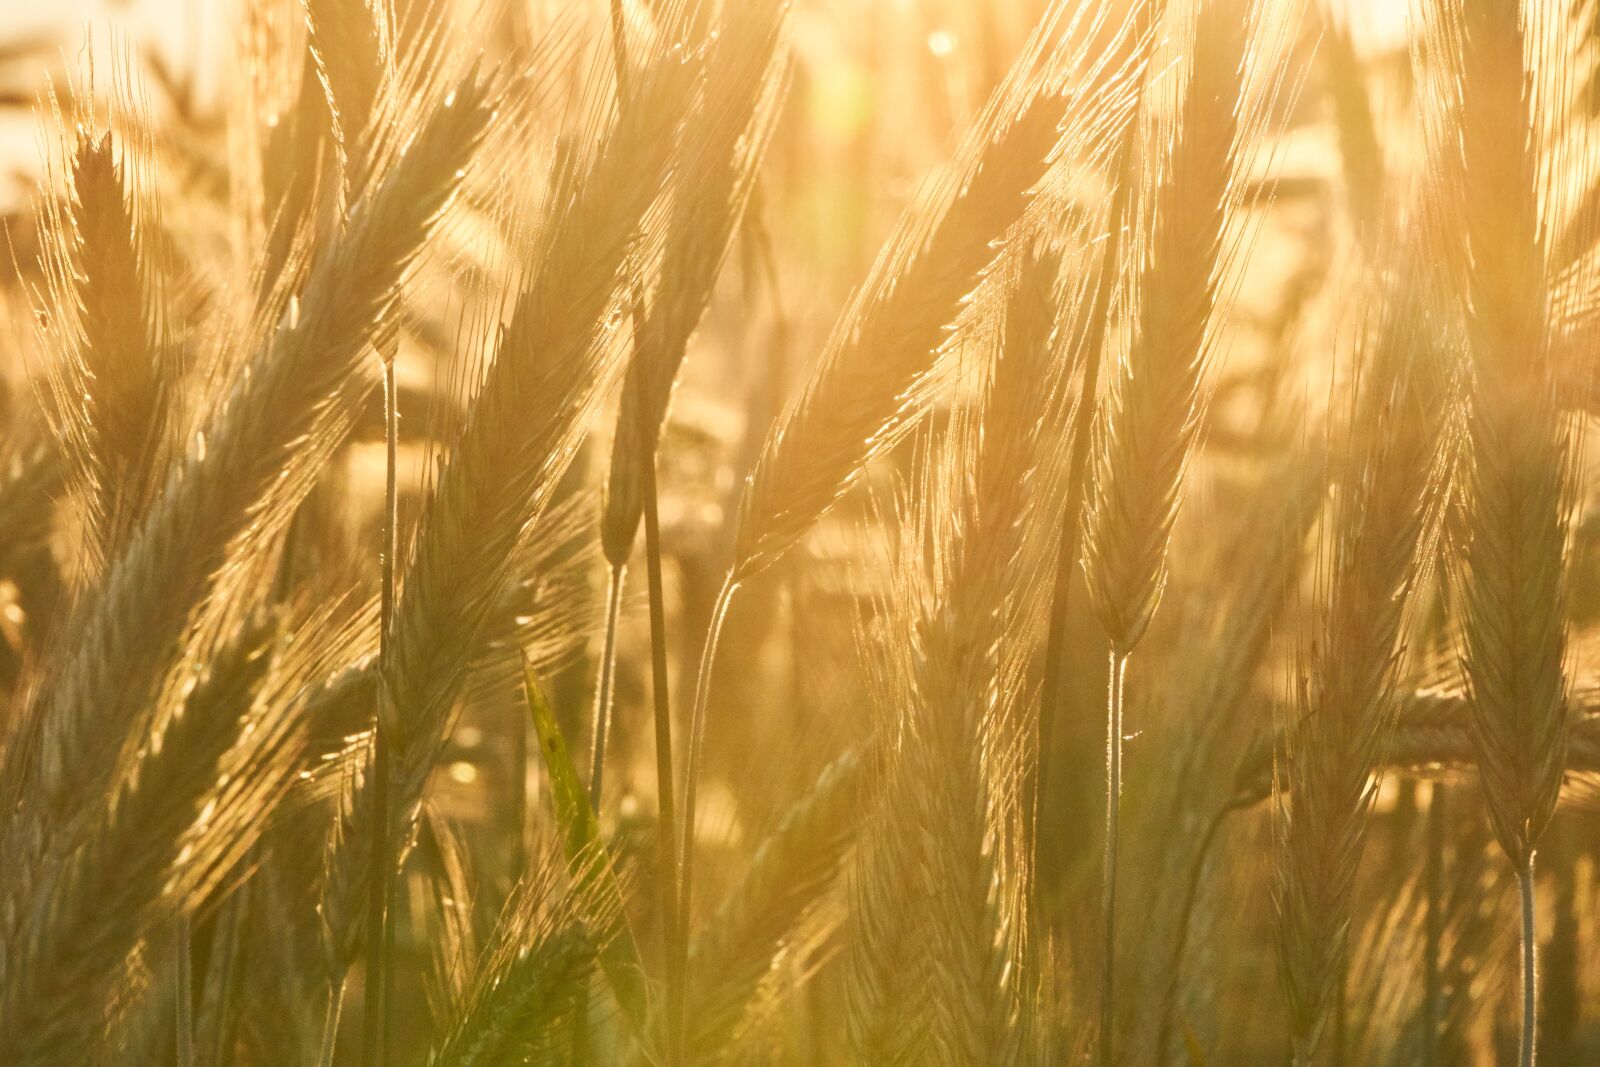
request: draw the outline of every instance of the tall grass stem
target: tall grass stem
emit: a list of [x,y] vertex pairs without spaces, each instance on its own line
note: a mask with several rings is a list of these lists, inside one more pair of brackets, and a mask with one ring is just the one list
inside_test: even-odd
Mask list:
[[1534,1067],[1536,1059],[1537,1021],[1537,936],[1535,910],[1535,873],[1534,854],[1530,851],[1527,859],[1518,872],[1521,906],[1521,982],[1522,998],[1519,1067]]
[[589,792],[590,804],[598,816],[603,792],[603,776],[614,694],[614,684],[616,661],[616,643],[626,566],[618,563],[609,570],[607,608],[594,715]]
[[176,996],[176,1058],[178,1067],[195,1067],[195,1052],[193,1007],[194,1001],[192,947],[192,919],[187,913],[177,919],[176,940],[177,985]]
[[1106,765],[1107,773],[1106,817],[1103,884],[1103,947],[1101,997],[1100,1067],[1111,1067],[1116,1062],[1114,1045],[1116,928],[1115,920],[1122,764],[1123,704],[1127,655],[1113,649],[1109,656]]
[[[394,847],[389,822],[389,746],[386,702],[387,686],[379,684],[373,748],[373,836],[368,905],[367,977],[364,1001],[364,1031],[363,1054],[366,1067],[382,1067],[386,1062],[388,1023],[388,980],[393,930],[389,906],[394,878]],[[386,454],[384,522],[381,569],[380,632],[380,661],[387,650],[395,599],[395,560],[398,542],[397,521],[397,457],[398,417],[394,360],[385,360],[383,384]]]
[[[711,683],[717,648],[732,598],[740,583],[731,572],[717,595],[700,660],[691,717],[684,780],[684,803],[679,868],[676,933],[677,937],[676,955],[680,983],[687,983],[688,935],[691,912],[697,781],[703,753]],[[683,1034],[682,1002],[671,1022],[674,1054],[680,1053]]]
[[332,1067],[336,1048],[346,984],[346,980],[342,977],[335,982],[330,984],[323,1026],[318,1062],[318,1067]]
[[1249,806],[1247,802],[1234,799],[1218,810],[1209,820],[1191,868],[1180,907],[1178,925],[1173,944],[1167,991],[1161,1007],[1162,1014],[1156,1051],[1158,1067],[1166,1067],[1177,1000],[1181,992],[1183,962],[1201,881],[1211,852],[1228,816]]
[[1425,997],[1422,1042],[1422,1067],[1440,1067],[1439,1039],[1443,1013],[1442,975],[1441,964],[1444,919],[1443,912],[1443,853],[1445,826],[1445,784],[1435,781],[1432,786],[1425,827],[1426,839],[1425,879],[1427,898],[1424,969]]
[[[655,743],[657,763],[658,812],[661,877],[660,897],[663,920],[663,937],[666,944],[666,976],[670,1018],[681,1018],[685,997],[683,982],[684,958],[681,954],[677,887],[680,875],[677,839],[672,732],[656,471],[653,457],[641,467],[651,651]],[[638,409],[642,419],[647,414],[643,404]]]

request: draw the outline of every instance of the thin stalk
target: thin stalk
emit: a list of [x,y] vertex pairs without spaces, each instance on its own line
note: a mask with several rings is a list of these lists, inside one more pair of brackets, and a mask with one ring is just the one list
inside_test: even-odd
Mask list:
[[195,1052],[193,1006],[192,939],[192,920],[188,914],[178,916],[176,935],[177,974],[176,1005],[176,1056],[178,1067],[195,1067]]
[[508,734],[512,749],[511,763],[514,769],[514,780],[511,784],[511,801],[513,808],[513,837],[510,861],[511,884],[515,885],[529,874],[531,852],[528,779],[530,770],[529,763],[531,752],[528,735],[531,728],[531,717],[525,711],[515,716]]
[[[1061,709],[1071,590],[1081,551],[1087,460],[1090,449],[1109,300],[1117,275],[1121,222],[1113,218],[1084,338],[1084,367],[1069,463],[1066,497],[1061,524],[1061,537],[1053,586],[1036,729],[1037,758],[1032,801],[1032,851],[1029,869],[1038,870],[1041,807],[1047,798],[1054,723]],[[1119,213],[1126,200],[1123,181],[1118,186],[1113,211]],[[1043,880],[1035,878],[1036,890]]]
[[[658,786],[661,897],[663,936],[667,946],[667,985],[669,1004],[681,1016],[684,1001],[683,970],[678,952],[677,884],[679,876],[674,795],[674,766],[662,575],[660,531],[654,454],[641,468],[651,647],[653,704]],[[641,420],[646,414],[646,405],[639,405]]]
[[[1082,548],[1082,515],[1084,508],[1088,457],[1093,439],[1094,415],[1113,295],[1121,275],[1121,243],[1133,189],[1132,173],[1137,149],[1137,114],[1131,116],[1113,167],[1112,198],[1107,217],[1107,231],[1089,310],[1073,343],[1082,354],[1084,368],[1067,472],[1066,496],[1061,522],[1061,536],[1052,592],[1036,730],[1037,758],[1030,806],[1034,825],[1029,868],[1038,871],[1039,850],[1037,821],[1047,794],[1054,722],[1061,709],[1071,589]],[[1146,34],[1165,8],[1164,0],[1158,10],[1154,2],[1141,9]],[[1042,880],[1035,878],[1036,892]]]
[[687,981],[688,935],[690,919],[697,782],[704,744],[711,678],[718,644],[732,598],[740,583],[731,571],[719,592],[713,610],[698,670],[685,771],[684,808],[679,867],[675,956],[679,979],[678,1002],[669,1006],[671,1043],[674,1057],[681,1059],[684,1021],[683,986]]
[[[367,926],[367,987],[364,999],[363,1063],[368,1067],[383,1067],[386,1057],[389,965],[394,931],[388,905],[393,894],[394,862],[389,822],[389,741],[385,723],[387,686],[379,684],[379,707],[374,724],[372,865],[370,869]],[[384,386],[386,457],[385,509],[381,566],[380,662],[386,662],[394,604],[394,576],[397,547],[397,453],[398,419],[394,360],[384,362]]]
[[1166,1067],[1176,1002],[1179,993],[1183,960],[1200,883],[1212,848],[1228,816],[1249,806],[1248,802],[1230,801],[1212,816],[1203,834],[1199,848],[1190,870],[1179,914],[1179,924],[1175,936],[1169,972],[1168,990],[1162,1006],[1162,1018],[1158,1033],[1157,1056],[1158,1067]]
[[1106,765],[1107,773],[1106,833],[1104,854],[1103,947],[1101,1001],[1100,1067],[1111,1067],[1115,1063],[1113,1026],[1115,1011],[1115,909],[1122,759],[1123,702],[1127,655],[1113,649],[1109,656]]
[[[618,563],[611,568],[608,583],[608,607],[597,688],[588,802],[598,818],[603,792],[604,765],[613,700],[617,632],[626,565]],[[584,980],[578,993],[578,999],[572,1022],[571,1056],[573,1064],[586,1064],[589,1059],[589,1024],[592,990],[590,981]]]
[[346,983],[342,976],[338,981],[330,985],[317,1067],[332,1067],[341,1017],[344,992]]
[[[667,678],[667,624],[666,601],[661,589],[661,513],[656,506],[656,467],[653,454],[640,471],[642,496],[645,507],[645,574],[650,596],[650,690],[656,712],[656,793],[658,800],[659,844],[661,848],[661,892],[662,934],[667,943],[667,1000],[670,1016],[679,1020],[683,1013],[683,958],[678,955],[678,888],[677,807],[674,802],[674,772],[672,768],[672,695]],[[639,405],[640,418],[645,418],[645,405]]]
[[577,1067],[582,1067],[590,1062],[589,1045],[589,1023],[592,988],[588,975],[579,984],[576,994],[577,1000],[573,1015],[570,1048],[570,1063]]
[[1424,961],[1425,979],[1424,1024],[1422,1039],[1422,1067],[1440,1067],[1439,1037],[1443,1012],[1442,977],[1441,966],[1443,931],[1443,857],[1445,786],[1443,782],[1433,782],[1426,822],[1426,852],[1424,873],[1427,896],[1425,955]]
[[1521,969],[1522,999],[1521,1033],[1519,1067],[1534,1067],[1536,1060],[1537,1019],[1536,1015],[1538,978],[1537,973],[1537,936],[1535,918],[1534,856],[1530,850],[1527,860],[1518,873],[1522,910],[1521,936],[1522,940]]
[[1346,943],[1345,949],[1342,953],[1337,980],[1333,993],[1334,997],[1334,1029],[1331,1067],[1344,1067],[1347,1061],[1348,1036],[1349,1028],[1347,991],[1349,970],[1348,937],[1342,938]]
[[608,588],[607,615],[601,657],[594,717],[589,793],[590,805],[598,815],[602,798],[604,765],[614,694],[616,643],[625,573],[625,564],[615,564],[610,571]]
[[387,882],[384,872],[390,860],[388,796],[390,790],[388,741],[380,713],[375,724],[373,745],[372,842],[368,883],[368,906],[366,928],[367,965],[363,1003],[363,1064],[367,1067],[381,1067],[384,1062],[384,995],[387,969],[385,961]]
[[[658,785],[661,897],[663,936],[667,946],[666,981],[671,1018],[681,1018],[685,1001],[682,959],[678,954],[679,936],[677,889],[679,875],[671,718],[656,472],[653,452],[650,461],[641,466],[651,646],[652,680]],[[638,409],[642,421],[647,411],[643,403]]]

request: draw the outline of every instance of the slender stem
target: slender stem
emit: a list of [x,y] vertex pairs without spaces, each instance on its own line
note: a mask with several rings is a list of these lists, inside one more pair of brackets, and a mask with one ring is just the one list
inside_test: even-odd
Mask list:
[[[1067,497],[1061,521],[1061,535],[1053,586],[1036,731],[1037,756],[1034,788],[1031,802],[1033,829],[1030,868],[1038,871],[1040,829],[1036,825],[1048,796],[1054,727],[1062,703],[1071,591],[1081,549],[1083,507],[1088,453],[1091,441],[1104,331],[1103,301],[1108,301],[1112,282],[1105,275],[1114,276],[1118,228],[1114,223],[1101,269],[1103,274],[1096,291],[1096,305],[1090,320],[1100,323],[1098,329],[1091,325],[1084,340],[1085,364],[1069,462]],[[1035,886],[1043,884],[1036,876]]]
[[1422,1051],[1422,1067],[1438,1067],[1440,1060],[1439,1042],[1443,1011],[1441,959],[1443,935],[1443,855],[1445,796],[1445,783],[1436,780],[1432,785],[1426,823],[1426,838],[1425,879],[1427,898],[1425,955],[1425,994]]
[[372,843],[368,875],[368,891],[366,933],[366,974],[363,1001],[363,1062],[366,1067],[381,1067],[384,1061],[383,1036],[383,1005],[386,970],[384,955],[387,893],[384,872],[389,862],[388,831],[389,756],[381,712],[374,733],[372,760],[372,785],[371,808]]
[[573,1015],[570,1048],[570,1063],[577,1067],[588,1064],[590,1059],[589,1046],[589,1020],[592,997],[592,986],[587,975],[579,984],[576,994],[576,1003]]
[[608,603],[594,715],[589,794],[590,805],[598,814],[603,793],[604,766],[614,694],[616,642],[625,572],[625,564],[616,564],[611,568],[608,586]]
[[1122,760],[1123,714],[1123,695],[1127,655],[1112,649],[1109,658],[1106,765],[1107,775],[1106,826],[1103,883],[1103,948],[1101,1002],[1100,1067],[1111,1067],[1115,1062],[1114,1037],[1115,1000],[1115,908]]
[[[234,1013],[239,998],[239,981],[245,955],[244,934],[254,907],[254,880],[243,883],[228,899],[212,922],[212,936],[205,975],[196,991],[194,1031],[195,1062],[209,1064],[227,1062],[235,1030]],[[240,869],[256,869],[260,863],[260,848],[259,844],[250,847]]]
[[[649,462],[641,466],[649,611],[658,802],[662,927],[666,946],[666,978],[670,1020],[681,1019],[684,1003],[683,970],[679,953],[678,880],[680,876],[674,782],[674,768],[662,568],[662,559],[656,475],[653,448]],[[641,421],[645,416],[645,406],[639,405]]]
[[513,768],[513,779],[510,783],[510,798],[513,820],[513,836],[509,861],[511,884],[515,885],[529,873],[531,848],[530,843],[529,792],[528,788],[530,752],[529,733],[532,718],[524,709],[518,708],[507,733],[511,749],[511,764]]
[[1213,814],[1203,834],[1197,854],[1191,866],[1179,915],[1179,922],[1170,963],[1167,993],[1162,1005],[1162,1017],[1158,1033],[1157,1054],[1157,1067],[1164,1067],[1168,1061],[1168,1050],[1171,1040],[1171,1031],[1181,981],[1183,960],[1201,880],[1212,848],[1228,816],[1247,807],[1249,803],[1235,800],[1230,802]]
[[1519,1067],[1534,1067],[1536,1060],[1537,1019],[1536,1015],[1538,978],[1537,971],[1537,936],[1535,914],[1534,856],[1531,850],[1526,861],[1518,873],[1522,910],[1521,936],[1522,940],[1521,969],[1522,999],[1521,1033]]
[[[387,688],[380,676],[378,713],[375,717],[373,753],[372,824],[372,864],[369,872],[367,930],[367,977],[364,1001],[363,1058],[367,1067],[383,1067],[386,1057],[389,965],[394,935],[389,905],[393,893],[394,865],[389,819],[389,754]],[[397,546],[397,453],[398,419],[394,360],[384,362],[386,465],[385,507],[381,567],[380,663],[386,663],[394,602],[394,575]]]
[[1349,1026],[1347,993],[1349,969],[1348,933],[1339,939],[1344,942],[1341,949],[1336,981],[1333,993],[1334,1029],[1331,1055],[1332,1067],[1344,1067],[1347,1061],[1348,1035]]
[[710,688],[717,647],[733,594],[738,587],[738,580],[731,571],[717,595],[698,670],[686,761],[677,907],[676,954],[680,975],[679,1003],[673,1005],[670,1020],[673,1054],[681,1060],[684,1021],[681,985],[687,984],[688,935],[691,909],[697,784],[705,737]]
[[176,995],[176,1056],[178,1067],[195,1067],[195,1032],[193,1014],[194,997],[192,963],[192,920],[188,914],[182,914],[177,918],[176,941],[177,984]]
[[[1092,301],[1069,350],[1083,353],[1084,368],[1067,472],[1066,498],[1061,519],[1061,536],[1052,592],[1036,733],[1038,757],[1030,806],[1034,823],[1047,796],[1055,717],[1061,713],[1072,579],[1077,568],[1081,549],[1083,511],[1087,480],[1087,461],[1093,437],[1097,396],[1113,295],[1121,275],[1121,244],[1134,186],[1132,175],[1138,144],[1137,108],[1130,115],[1112,167],[1112,198],[1107,217],[1107,232],[1094,285]],[[1145,41],[1165,5],[1149,0],[1140,7],[1141,41]],[[1031,847],[1030,868],[1037,871],[1039,834],[1035,826]]]
[[341,1017],[346,980],[342,977],[330,985],[317,1067],[332,1067]]
[[[604,765],[613,702],[617,632],[626,565],[618,563],[611,568],[608,581],[608,608],[599,672],[594,720],[589,791],[589,804],[598,818],[603,794]],[[592,992],[590,983],[585,979],[580,988],[572,1022],[571,1060],[575,1065],[589,1062],[589,1023]]]

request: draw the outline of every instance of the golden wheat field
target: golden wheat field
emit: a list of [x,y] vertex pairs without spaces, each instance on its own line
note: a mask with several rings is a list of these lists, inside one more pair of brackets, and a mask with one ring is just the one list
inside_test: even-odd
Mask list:
[[1577,1067],[1600,1064],[1600,451],[1587,433],[1600,408],[1600,4],[1586,0],[90,0],[0,7],[0,265],[0,1065],[491,1067],[522,1064],[1197,1067]]

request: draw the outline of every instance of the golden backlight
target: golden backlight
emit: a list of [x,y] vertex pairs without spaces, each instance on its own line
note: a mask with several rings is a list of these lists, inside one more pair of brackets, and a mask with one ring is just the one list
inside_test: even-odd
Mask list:
[[1599,540],[1589,421],[1600,408],[1600,23],[1593,0],[16,0],[0,4],[0,968],[0,1065],[479,1067],[582,1065],[1561,1067],[1600,1063]]

